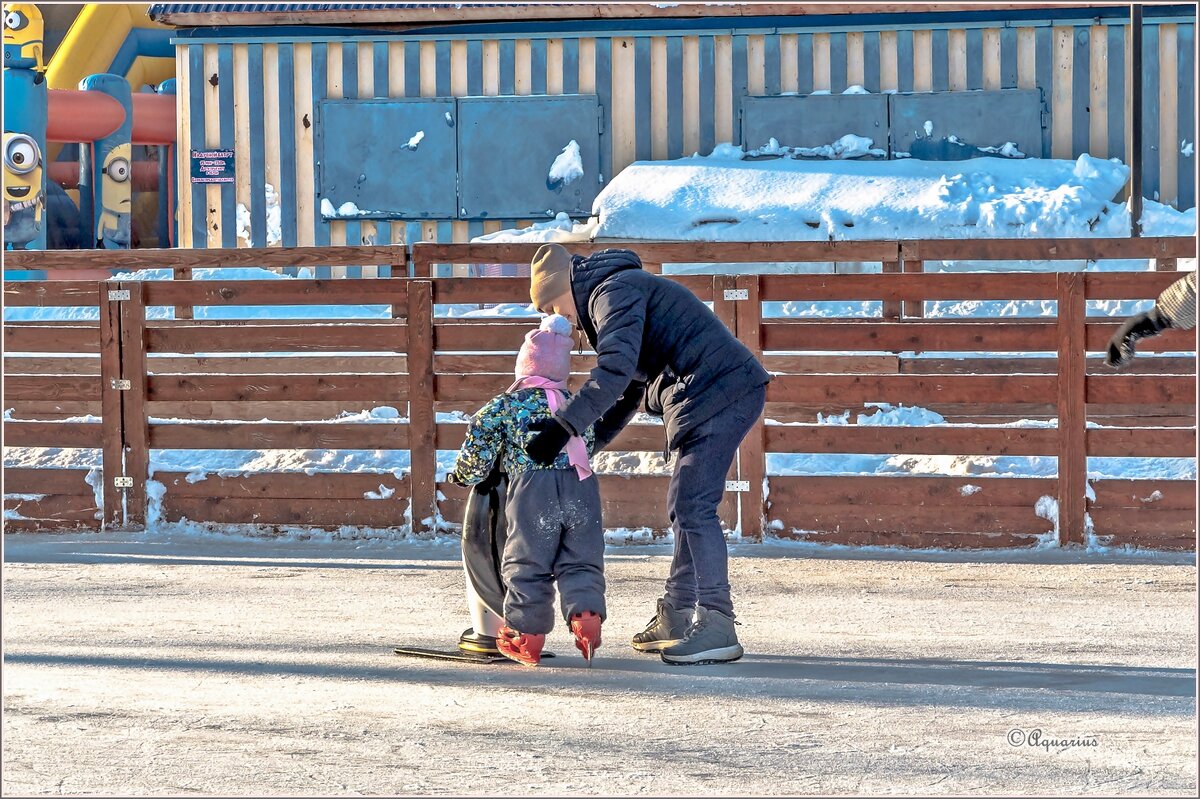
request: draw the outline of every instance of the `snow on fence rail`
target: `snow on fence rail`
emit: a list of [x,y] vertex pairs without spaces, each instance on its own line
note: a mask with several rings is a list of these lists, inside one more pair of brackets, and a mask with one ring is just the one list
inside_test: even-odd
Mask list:
[[[757,537],[767,527],[820,541],[926,546],[1021,546],[1057,533],[1058,543],[1084,542],[1088,523],[1110,542],[1181,548],[1194,547],[1195,480],[1087,480],[1087,457],[1193,457],[1195,450],[1195,358],[1139,359],[1136,374],[1104,374],[1086,354],[1101,352],[1116,321],[1087,321],[1087,299],[1151,299],[1174,278],[1168,273],[757,275],[673,276],[693,291],[778,375],[769,389],[766,418],[745,441],[736,475],[750,491],[728,494],[720,512],[727,526]],[[205,476],[158,470],[162,519],[269,525],[400,527],[427,530],[461,514],[464,492],[438,479],[437,451],[457,448],[465,423],[438,420],[439,412],[472,411],[510,382],[513,357],[529,321],[434,318],[434,304],[525,302],[528,282],[521,278],[435,279],[8,283],[8,305],[97,305],[98,323],[6,323],[6,407],[18,417],[5,420],[5,446],[100,448],[102,469],[6,469],[6,516],[12,529],[99,525],[138,525],[146,522],[151,449],[356,449],[409,451],[409,468],[395,472]],[[1037,259],[1183,257],[1194,252],[1195,239],[1024,241],[1007,250],[996,241],[745,244],[639,243],[631,246],[658,263],[885,259],[902,257]],[[1056,478],[768,475],[767,460],[776,453],[1041,455],[1059,458]],[[146,320],[146,307],[366,304],[391,305],[393,319],[318,322]],[[604,476],[606,527],[664,529],[665,476]],[[1050,299],[1059,302],[1057,319],[921,320],[924,300]],[[952,425],[897,427],[815,424],[818,415],[868,402],[912,403],[943,412]],[[883,299],[884,320],[764,320],[764,302]],[[418,245],[411,252],[417,274],[440,262],[472,263],[527,259],[537,245]],[[373,406],[408,404],[409,416],[391,423],[315,421]],[[613,447],[620,452],[660,451],[661,427],[634,424]],[[1172,331],[1141,343],[1142,352],[1195,352],[1195,336]],[[1008,358],[914,358],[917,352],[1010,353]],[[1038,514],[1043,498],[1057,500],[1057,523]],[[575,381],[582,379],[594,357],[574,356]],[[1039,416],[1043,426],[1003,427],[998,424]]]

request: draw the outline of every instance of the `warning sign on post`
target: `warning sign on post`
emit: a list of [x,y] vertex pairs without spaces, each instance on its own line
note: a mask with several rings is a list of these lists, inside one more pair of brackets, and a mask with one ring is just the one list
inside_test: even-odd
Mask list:
[[212,184],[235,183],[235,163],[233,150],[193,150],[191,152],[191,183]]

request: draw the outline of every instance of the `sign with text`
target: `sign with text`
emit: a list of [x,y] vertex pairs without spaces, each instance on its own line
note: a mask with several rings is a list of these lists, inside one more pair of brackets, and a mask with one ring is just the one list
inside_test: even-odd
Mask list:
[[191,183],[211,184],[234,183],[235,179],[234,173],[235,169],[234,153],[233,149],[223,150],[192,150],[191,151]]

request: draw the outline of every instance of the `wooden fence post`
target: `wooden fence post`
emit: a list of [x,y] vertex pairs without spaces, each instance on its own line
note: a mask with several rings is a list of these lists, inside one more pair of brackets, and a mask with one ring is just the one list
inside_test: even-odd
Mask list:
[[[884,299],[882,303],[882,316],[885,321],[897,321],[901,319],[902,309],[901,301]],[[882,271],[884,274],[895,273],[900,273],[902,269],[902,263],[898,260],[882,262]]]
[[[765,527],[765,514],[766,450],[764,413],[762,414],[739,447],[739,479],[749,484],[748,492],[741,494],[742,536],[762,540]],[[762,308],[760,300],[760,287],[761,277],[757,275],[742,275],[737,277],[737,288],[746,293],[746,298],[736,301],[736,335],[749,349],[762,362]]]
[[407,346],[411,513],[411,526],[414,533],[436,529],[436,468],[437,464],[434,383],[434,328],[432,283],[427,280],[412,280],[408,283],[407,318],[408,341]]
[[[924,273],[924,262],[919,253],[919,244],[915,242],[903,242],[900,247],[901,271],[905,273]],[[907,300],[902,302],[902,313],[905,318],[924,318],[924,300]]]
[[98,301],[99,315],[102,436],[102,497],[103,527],[108,530],[120,527],[124,522],[122,489],[117,487],[115,478],[123,476],[123,446],[124,436],[122,415],[121,366],[121,313],[119,295],[109,293],[120,291],[120,284],[114,281],[105,281],[98,284]]
[[132,485],[126,488],[126,528],[141,529],[145,527],[147,499],[146,483],[149,475],[148,415],[146,405],[147,368],[146,357],[146,340],[145,283],[141,281],[121,283],[121,288],[129,292],[129,299],[121,303],[121,375],[128,383],[128,389],[121,392],[122,406],[125,476],[132,478]]
[[1064,272],[1057,275],[1058,349],[1058,438],[1059,545],[1084,542],[1084,518],[1086,511],[1087,469],[1086,436],[1086,373],[1085,324],[1086,316],[1085,275],[1078,272]]
[[[733,275],[713,275],[712,301],[714,313],[733,335],[737,336],[737,316],[736,301],[731,297],[737,286],[737,277]],[[738,517],[741,504],[741,493],[726,491],[718,508],[718,514],[724,530],[738,529]],[[738,463],[734,461],[727,476],[727,480],[734,481],[739,479]]]
[[[183,305],[174,307],[174,319],[193,319],[193,306],[189,305]],[[186,266],[182,267],[175,267],[173,271],[173,280],[192,280],[192,267]]]

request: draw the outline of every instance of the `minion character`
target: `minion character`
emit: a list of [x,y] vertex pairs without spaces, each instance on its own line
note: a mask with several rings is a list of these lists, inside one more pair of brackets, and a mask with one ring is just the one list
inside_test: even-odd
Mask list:
[[105,159],[101,182],[101,192],[100,196],[102,209],[97,224],[96,237],[101,247],[108,249],[125,249],[130,246],[131,170],[131,144],[123,143],[112,148]]
[[3,132],[4,156],[4,236],[6,247],[12,249],[25,249],[28,244],[38,238],[41,229],[44,203],[42,190],[43,168],[42,156],[37,142],[25,133]]
[[5,68],[29,69],[36,72],[35,83],[42,83],[46,69],[43,56],[43,18],[36,5],[25,3],[14,3],[3,5],[4,27],[3,44]]

